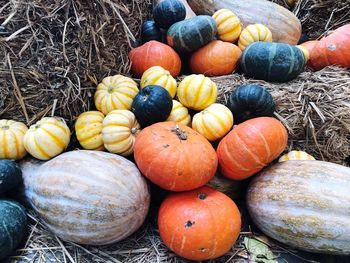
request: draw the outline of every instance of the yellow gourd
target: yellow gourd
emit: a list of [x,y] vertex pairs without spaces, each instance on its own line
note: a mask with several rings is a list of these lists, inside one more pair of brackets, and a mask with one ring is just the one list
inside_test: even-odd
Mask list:
[[220,9],[214,13],[212,17],[215,20],[217,24],[218,34],[219,39],[224,41],[231,42],[236,42],[238,39],[240,35],[241,31],[241,24],[239,18],[231,11],[227,9]]
[[315,160],[315,158],[307,153],[303,151],[297,151],[293,150],[295,151],[290,151],[289,153],[285,154],[284,155],[280,157],[278,161],[281,162],[293,160]]
[[191,122],[191,116],[190,116],[187,108],[185,107],[179,102],[175,100],[173,100],[173,105],[172,110],[169,117],[168,117],[167,121],[173,121],[181,123],[185,125],[189,126]]
[[248,45],[249,45],[255,42],[261,41],[264,42],[272,42],[272,34],[268,27],[265,26],[265,25],[259,24],[248,25],[245,29],[243,29],[239,38],[238,45],[243,51]]

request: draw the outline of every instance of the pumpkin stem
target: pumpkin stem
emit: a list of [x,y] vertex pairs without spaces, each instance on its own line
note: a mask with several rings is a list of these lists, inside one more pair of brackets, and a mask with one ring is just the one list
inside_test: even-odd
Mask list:
[[137,133],[138,129],[139,128],[135,128],[135,127],[131,129],[131,134],[133,134]]
[[177,124],[176,127],[171,129],[171,131],[175,133],[179,138],[181,140],[187,140],[187,134],[186,132],[181,130]]

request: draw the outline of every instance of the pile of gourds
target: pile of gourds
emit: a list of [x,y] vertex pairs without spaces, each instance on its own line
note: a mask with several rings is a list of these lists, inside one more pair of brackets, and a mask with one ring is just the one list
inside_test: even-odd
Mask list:
[[[156,5],[153,12],[154,21],[146,21],[141,28],[143,45],[130,51],[131,72],[140,79],[139,84],[130,77],[120,75],[108,76],[98,84],[94,97],[96,110],[82,113],[75,122],[75,134],[83,150],[65,152],[71,138],[71,131],[64,120],[58,117],[45,117],[28,128],[25,124],[11,120],[0,120],[0,194],[22,191],[26,199],[53,233],[66,240],[89,245],[105,245],[124,239],[136,231],[146,219],[150,202],[150,192],[147,180],[172,193],[164,199],[159,209],[158,222],[160,236],[166,246],[180,256],[192,260],[207,260],[222,256],[232,248],[240,233],[242,219],[238,208],[231,198],[207,185],[218,173],[231,180],[242,181],[255,175],[247,191],[247,207],[254,222],[267,235],[283,243],[308,251],[336,254],[350,254],[350,240],[349,215],[350,199],[345,197],[350,186],[350,168],[316,160],[305,152],[294,151],[281,156],[287,145],[288,133],[283,124],[273,117],[276,106],[271,95],[264,87],[257,85],[241,85],[230,94],[226,106],[217,102],[217,85],[210,77],[232,73],[239,67],[247,76],[273,81],[285,81],[295,78],[304,68],[306,61],[316,70],[333,63],[350,68],[349,49],[349,25],[340,28],[322,39],[296,46],[301,32],[300,22],[288,11],[272,3],[261,0],[239,1],[194,1],[163,0]],[[0,259],[10,255],[24,236],[27,221],[24,208],[17,202],[2,198],[0,204]],[[180,74],[184,58],[188,58],[191,74],[178,81],[174,78]],[[35,158],[22,160],[28,153]],[[134,163],[123,157],[133,157]],[[265,167],[278,159],[278,163]],[[195,16],[190,7],[200,16]]]

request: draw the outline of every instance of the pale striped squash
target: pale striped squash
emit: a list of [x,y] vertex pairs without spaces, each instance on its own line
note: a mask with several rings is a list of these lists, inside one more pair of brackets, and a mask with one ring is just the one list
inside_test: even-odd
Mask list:
[[240,35],[242,29],[241,28],[241,24],[239,19],[231,10],[225,9],[220,9],[214,13],[212,17],[216,22],[217,23],[218,35],[219,39],[224,41],[231,42],[233,42],[232,43],[237,41]]
[[167,120],[168,121],[173,121],[181,123],[188,126],[191,124],[191,116],[190,116],[187,108],[185,107],[179,102],[175,100],[173,100],[173,105],[172,110]]
[[315,160],[315,158],[307,153],[303,151],[290,151],[289,153],[285,154],[279,158],[279,162],[281,162],[293,160]]
[[12,159],[19,160],[23,158],[27,153],[24,147],[23,139],[26,132],[28,130],[27,126],[23,123],[11,120],[2,119],[4,120],[0,120],[0,159]]
[[272,42],[272,34],[270,30],[265,25],[259,24],[248,25],[245,29],[242,30],[238,42],[238,46],[243,50],[249,45],[255,42],[261,41],[264,42]]

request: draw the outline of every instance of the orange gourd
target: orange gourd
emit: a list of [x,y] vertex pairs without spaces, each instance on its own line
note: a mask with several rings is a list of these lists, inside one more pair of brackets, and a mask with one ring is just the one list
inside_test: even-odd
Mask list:
[[165,44],[153,40],[146,43],[139,47],[133,49],[129,52],[128,56],[132,64],[131,69],[132,74],[136,77],[141,77],[144,72],[148,69],[153,66],[161,66],[166,70],[170,72],[173,77],[179,75],[181,68],[181,60],[178,54],[169,46]]
[[231,43],[225,42],[218,40],[214,40],[200,49],[193,53],[190,59],[190,67],[192,72],[198,74],[203,74],[207,76],[218,76],[225,75],[233,73],[236,69],[238,63],[242,52],[239,47]]
[[217,149],[217,153],[222,174],[227,177],[234,180],[243,180],[253,175],[262,169],[268,164],[278,157],[283,151],[287,145],[288,135],[285,127],[277,119],[270,117],[259,117],[244,122],[238,125],[226,136],[221,141]]
[[161,238],[167,247],[179,255],[187,259],[196,261],[213,259],[221,256],[228,252],[234,244],[239,236],[241,225],[241,219],[239,210],[233,201],[226,195],[212,188],[206,186],[192,191],[173,194],[167,197],[162,204],[159,211],[158,222],[159,230]]
[[217,167],[217,157],[214,149],[210,143],[201,135],[192,129],[183,124],[170,121],[171,122],[162,122],[154,124],[142,130],[136,139],[134,147],[134,155],[136,163],[141,172],[151,181],[162,188],[173,191],[182,191],[191,190],[205,185],[215,174]]

